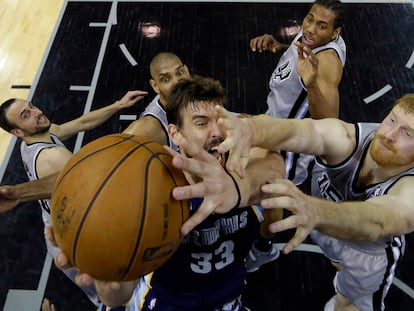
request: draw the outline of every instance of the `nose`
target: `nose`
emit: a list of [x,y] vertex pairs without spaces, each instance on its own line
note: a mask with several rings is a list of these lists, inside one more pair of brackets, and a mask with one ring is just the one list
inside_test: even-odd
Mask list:
[[43,113],[41,110],[36,107],[32,107],[34,108],[31,108],[32,113],[37,116],[42,115]]
[[217,119],[212,125],[211,132],[211,136],[214,138],[223,138],[224,136],[224,131],[218,126]]
[[312,33],[310,34],[314,34],[316,31],[316,25],[315,23],[311,23],[307,28],[307,32]]
[[395,136],[397,132],[397,127],[392,127],[394,128],[390,128],[389,130],[384,133],[384,137],[389,140],[392,141],[396,140],[395,139]]

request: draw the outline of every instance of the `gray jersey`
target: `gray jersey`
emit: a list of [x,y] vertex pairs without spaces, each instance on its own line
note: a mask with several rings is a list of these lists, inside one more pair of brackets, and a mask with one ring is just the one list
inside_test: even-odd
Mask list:
[[[302,31],[295,38],[289,47],[281,57],[270,79],[269,85],[270,91],[267,98],[267,103],[268,107],[266,113],[267,114],[277,118],[289,118],[302,119],[309,116],[309,105],[307,95],[307,91],[297,71],[296,66],[298,57],[297,54],[297,49],[294,43],[302,38]],[[291,180],[296,184],[300,184],[306,179],[308,166],[313,157],[308,155],[296,154],[289,152],[283,152],[286,164],[286,177]],[[337,40],[331,41],[325,45],[319,47],[312,50],[314,54],[330,49],[335,50],[344,67],[346,56],[346,46],[344,41],[340,35]]]
[[178,147],[174,144],[168,134],[168,122],[166,112],[163,106],[159,101],[159,95],[158,95],[154,97],[154,98],[147,106],[144,111],[140,114],[139,119],[143,118],[145,116],[151,116],[157,119],[161,124],[164,130],[164,131],[169,143],[169,147],[177,151]]
[[[34,143],[27,145],[23,140],[20,146],[20,150],[23,163],[26,173],[30,181],[39,179],[36,168],[36,162],[39,155],[42,150],[47,148],[60,147],[66,147],[54,134],[50,134],[53,143],[46,143],[40,142]],[[38,201],[42,209],[42,218],[45,226],[50,226],[50,200],[46,199],[43,199]]]
[[[343,267],[338,273],[336,279],[336,289],[361,310],[384,310],[383,300],[391,283],[397,263],[404,251],[405,243],[403,236],[394,236],[381,238],[374,242],[368,243],[345,241],[341,241],[315,231],[311,235],[313,240],[320,246],[326,256],[332,260],[340,263]],[[357,123],[356,129],[357,144],[352,154],[343,162],[333,166],[326,166],[317,157],[312,173],[312,196],[338,202],[345,201],[363,201],[376,196],[385,195],[394,184],[404,176],[414,176],[414,167],[385,181],[362,187],[357,186],[358,177],[370,144],[379,125],[375,123]]]
[[[36,162],[41,151],[47,148],[62,147],[67,148],[57,136],[50,134],[53,143],[46,143],[40,142],[29,144],[29,145],[22,141],[20,148],[21,155],[24,167],[30,181],[39,179],[36,167]],[[50,199],[43,199],[38,201],[41,207],[42,213],[42,218],[46,228],[51,226],[50,213]],[[80,288],[97,307],[99,304],[99,297],[93,284],[91,284]],[[76,284],[75,278],[79,271],[75,268],[69,268],[67,269],[62,269],[63,273]],[[49,253],[54,257],[61,251],[58,247],[53,246],[47,238],[45,237],[46,246]]]

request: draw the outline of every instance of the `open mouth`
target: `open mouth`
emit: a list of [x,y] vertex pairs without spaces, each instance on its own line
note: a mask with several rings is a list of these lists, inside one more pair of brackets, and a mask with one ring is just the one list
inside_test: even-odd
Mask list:
[[223,165],[225,160],[225,159],[224,155],[218,152],[217,147],[219,146],[215,146],[208,150],[209,153],[214,156],[217,160],[218,161]]
[[302,41],[302,43],[306,45],[311,46],[314,44],[314,40],[306,34],[303,34]]

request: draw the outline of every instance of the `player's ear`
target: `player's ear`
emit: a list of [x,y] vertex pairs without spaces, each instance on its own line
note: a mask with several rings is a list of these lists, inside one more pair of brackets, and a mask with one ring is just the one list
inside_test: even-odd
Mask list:
[[25,133],[20,129],[17,128],[13,129],[9,132],[13,135],[20,138],[25,136]]
[[182,136],[178,130],[175,124],[169,124],[167,129],[170,137],[174,144],[178,146]]
[[331,37],[331,40],[335,40],[338,39],[339,36],[342,30],[342,28],[340,27],[338,27],[334,29]]
[[158,94],[160,93],[159,88],[155,80],[151,79],[150,78],[150,82],[149,80],[151,86],[156,93]]

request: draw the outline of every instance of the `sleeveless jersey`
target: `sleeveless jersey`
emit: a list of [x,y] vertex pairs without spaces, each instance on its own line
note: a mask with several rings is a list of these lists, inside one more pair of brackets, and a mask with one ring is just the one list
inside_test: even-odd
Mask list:
[[[53,143],[46,143],[42,142],[34,143],[27,145],[23,140],[20,146],[20,150],[24,168],[28,177],[30,181],[39,179],[36,168],[36,162],[39,155],[42,150],[47,148],[62,147],[66,148],[62,141],[56,136],[52,134],[50,134]],[[42,213],[42,218],[45,226],[50,226],[50,199],[43,199],[38,201],[41,207]]]
[[[20,146],[20,150],[23,163],[25,170],[30,181],[39,179],[36,168],[36,161],[41,151],[47,148],[62,147],[67,148],[57,136],[50,134],[53,143],[48,143],[40,142],[27,145],[23,140]],[[45,227],[51,227],[50,212],[50,199],[42,199],[38,201],[41,207],[42,213],[42,217]],[[93,284],[91,284],[86,286],[80,287],[81,289],[95,306],[99,306],[99,297]],[[50,241],[45,237],[46,248],[53,258],[61,251],[58,247],[52,245]],[[60,270],[71,280],[76,284],[75,279],[78,271],[75,267]]]
[[[402,257],[405,246],[404,236],[393,236],[381,238],[374,242],[364,242],[344,241],[329,237],[317,231],[313,231],[310,236],[321,248],[326,256],[332,260],[341,263],[344,268],[337,273],[337,289],[361,310],[384,310],[384,298],[391,283],[398,260]],[[348,201],[363,201],[372,197],[385,195],[394,184],[404,176],[414,176],[414,167],[385,181],[362,187],[358,187],[356,183],[364,160],[379,123],[357,123],[356,128],[356,136],[357,144],[352,154],[341,163],[333,166],[324,165],[317,156],[312,173],[312,195],[324,199],[337,202]],[[362,288],[357,288],[356,284],[360,284]],[[368,289],[371,290],[371,295],[367,294]],[[358,283],[354,280],[359,278]]]
[[[289,47],[281,57],[270,79],[269,85],[270,91],[267,98],[268,109],[265,113],[277,118],[289,118],[302,119],[310,116],[309,113],[307,91],[296,69],[297,59],[297,49],[294,43],[302,38],[302,30],[295,38]],[[314,157],[309,155],[299,154],[295,154],[291,152],[282,152],[286,165],[286,177],[297,185],[302,183],[306,179],[308,174],[307,170],[310,162]],[[337,54],[344,67],[346,58],[346,46],[344,41],[340,35],[337,40],[331,41],[325,45],[316,48],[311,51],[315,54],[332,48]]]
[[144,111],[140,114],[139,118],[141,119],[145,116],[151,116],[157,119],[161,124],[169,143],[169,147],[177,151],[178,147],[174,144],[168,134],[168,124],[167,117],[165,109],[161,103],[159,101],[159,95],[156,95],[152,101],[148,104]]
[[[244,208],[235,208],[225,214],[213,214],[187,234],[180,246],[170,259],[153,273],[150,283],[151,289],[158,298],[166,302],[176,310],[213,310],[240,296],[244,288],[246,272],[245,267],[245,259],[259,231],[259,221],[253,206]],[[202,199],[192,199],[191,214],[201,205]]]

